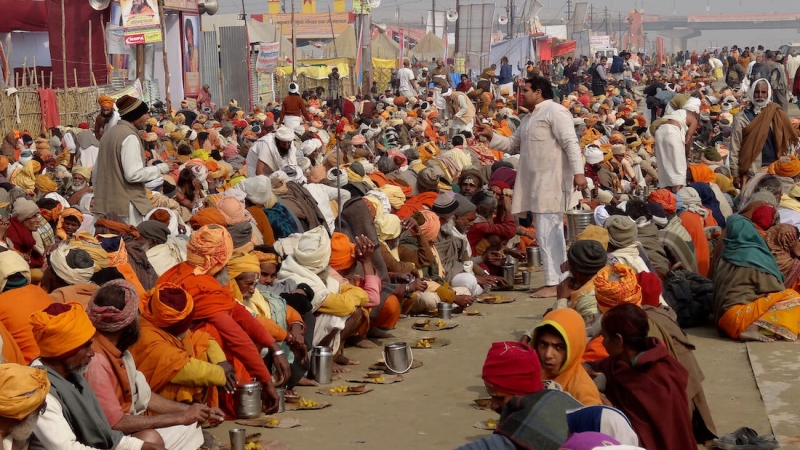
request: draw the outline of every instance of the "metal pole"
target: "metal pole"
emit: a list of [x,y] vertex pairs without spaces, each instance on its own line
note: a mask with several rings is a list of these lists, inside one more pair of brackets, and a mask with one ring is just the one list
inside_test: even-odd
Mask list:
[[295,19],[295,13],[294,0],[291,0],[291,9],[292,33],[291,38],[292,36],[292,81],[297,83],[297,75],[296,60],[297,62],[296,53],[296,42],[295,25],[294,27]]
[[435,35],[436,33],[436,0],[432,0],[432,30]]
[[337,198],[337,217],[336,215],[337,223],[337,229],[341,230],[341,213],[343,209],[343,205],[341,203],[341,186],[339,176],[341,172],[340,149],[339,141],[337,138],[336,145],[336,164],[337,169],[340,173],[336,176]]

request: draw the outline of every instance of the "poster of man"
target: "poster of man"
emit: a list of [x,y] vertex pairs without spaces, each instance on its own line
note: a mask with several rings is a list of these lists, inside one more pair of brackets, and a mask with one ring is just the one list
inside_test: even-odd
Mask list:
[[198,95],[200,88],[199,53],[199,36],[200,32],[199,21],[199,16],[193,15],[183,14],[184,62],[185,83],[184,88],[187,96],[194,96]]
[[158,10],[154,0],[121,0],[120,5],[122,9],[123,19],[123,27],[128,28],[133,28],[152,25],[154,23],[160,23],[158,16]]

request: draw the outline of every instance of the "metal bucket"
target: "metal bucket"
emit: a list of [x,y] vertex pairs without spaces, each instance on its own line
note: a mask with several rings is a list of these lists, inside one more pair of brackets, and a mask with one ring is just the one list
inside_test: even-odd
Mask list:
[[567,243],[574,243],[577,239],[577,235],[584,231],[588,225],[594,224],[594,216],[592,211],[571,210],[566,212],[567,236]]
[[314,379],[320,384],[329,384],[332,382],[333,352],[331,347],[319,346],[315,346],[312,351],[311,360],[311,370],[314,375]]
[[406,373],[411,367],[413,363],[413,355],[410,348],[406,342],[392,342],[384,346],[383,355],[386,366],[389,370],[395,373],[400,374]]
[[439,302],[437,305],[438,318],[443,319],[451,319],[452,317],[453,303]]
[[526,254],[528,261],[529,267],[539,267],[542,265],[541,260],[541,255],[539,247],[526,247]]
[[279,400],[277,413],[283,413],[285,410],[285,388],[276,388],[276,391],[278,395]]
[[530,285],[530,279],[531,275],[530,271],[523,271],[522,274],[522,285]]
[[260,416],[262,412],[262,402],[261,397],[262,389],[260,383],[254,380],[248,383],[244,383],[237,386],[234,393],[235,407],[236,415],[238,419],[247,419],[256,418]]

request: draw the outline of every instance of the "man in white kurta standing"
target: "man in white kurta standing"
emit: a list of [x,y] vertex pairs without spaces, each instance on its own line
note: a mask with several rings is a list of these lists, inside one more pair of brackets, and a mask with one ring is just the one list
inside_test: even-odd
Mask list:
[[93,173],[95,192],[95,205],[93,210],[95,217],[103,217],[106,213],[115,212],[130,225],[138,225],[146,214],[152,209],[152,205],[146,194],[145,183],[160,177],[172,170],[170,165],[157,161],[151,166],[146,165],[144,146],[140,134],[147,126],[149,107],[142,100],[126,95],[115,101],[121,117],[119,122],[103,134],[99,147],[100,149]]
[[520,160],[512,204],[512,214],[532,212],[542,259],[546,285],[534,291],[532,297],[539,298],[555,297],[561,271],[560,267],[566,260],[566,249],[563,230],[563,215],[566,208],[566,201],[573,189],[584,190],[587,186],[581,152],[570,112],[560,104],[551,101],[554,96],[550,81],[540,77],[534,77],[526,80],[520,87],[521,105],[532,112],[525,116],[511,137],[504,137],[493,133],[490,127],[484,125],[478,133],[490,139],[489,147],[508,153],[520,153]]
[[403,60],[403,68],[397,71],[397,77],[399,84],[399,94],[407,98],[415,97],[418,95],[416,87],[414,72],[410,69],[410,62],[407,60]]
[[665,122],[657,126],[654,135],[655,144],[654,151],[656,156],[659,187],[669,189],[673,192],[677,192],[686,184],[687,156],[691,147],[692,137],[697,126],[697,118],[701,103],[699,99],[693,97],[688,99],[682,108],[664,116]]

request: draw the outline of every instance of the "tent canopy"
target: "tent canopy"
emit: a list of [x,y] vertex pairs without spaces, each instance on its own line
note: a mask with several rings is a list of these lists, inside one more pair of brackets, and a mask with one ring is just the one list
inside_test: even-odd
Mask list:
[[378,33],[376,37],[371,42],[371,58],[388,59],[397,59],[399,56],[399,44],[389,37],[388,37],[386,33]]
[[409,56],[420,60],[429,61],[433,58],[438,58],[443,57],[445,48],[444,41],[432,32],[429,32],[415,47],[409,50]]
[[355,59],[356,57],[357,43],[355,30],[353,26],[348,26],[343,33],[339,35],[332,41],[326,44],[322,47],[323,53],[323,57],[332,58],[338,57]]
[[519,75],[528,60],[535,61],[535,54],[532,37],[524,36],[497,43],[492,45],[490,55],[490,64],[497,64],[499,74],[500,61],[503,56],[507,57],[510,65],[512,66],[512,74]]
[[[260,22],[253,20],[247,20],[249,42],[252,44],[259,43],[280,42],[279,60],[284,61],[292,56],[292,47],[291,42],[282,35],[279,29],[272,24],[267,22]],[[238,18],[239,14],[224,14],[211,16],[205,15],[201,16],[201,31],[214,31],[220,27],[237,26],[243,26],[244,22]],[[298,58],[303,57],[299,53]],[[219,41],[219,33],[217,38]]]

